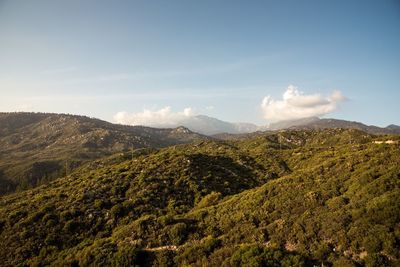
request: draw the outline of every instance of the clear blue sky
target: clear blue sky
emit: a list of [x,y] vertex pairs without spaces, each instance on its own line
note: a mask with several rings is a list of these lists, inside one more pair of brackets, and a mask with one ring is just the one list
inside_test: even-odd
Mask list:
[[326,98],[335,90],[339,90],[348,100],[342,101],[337,109],[325,116],[384,126],[391,123],[400,124],[400,0],[355,1],[217,1],[53,1],[0,0],[0,111],[25,110],[82,114],[112,121],[115,114],[120,111],[135,113],[144,109],[155,110],[170,106],[173,112],[179,112],[189,106],[198,114],[205,114],[229,121],[242,121],[266,124],[260,105],[264,97],[268,95],[279,100],[289,85],[294,85],[306,95],[320,94]]

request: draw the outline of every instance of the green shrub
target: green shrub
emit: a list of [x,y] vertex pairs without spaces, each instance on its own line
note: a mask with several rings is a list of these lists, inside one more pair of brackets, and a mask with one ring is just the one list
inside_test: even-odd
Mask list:
[[112,266],[118,267],[123,266],[139,266],[140,261],[139,256],[139,251],[136,247],[132,246],[123,246],[118,248],[118,251],[114,254],[112,262]]
[[69,220],[71,221],[66,222],[63,228],[64,230],[65,231],[71,233],[76,232],[79,228],[80,224],[79,222],[74,220]]
[[306,259],[300,255],[290,254],[284,252],[280,250],[272,250],[264,247],[256,246],[246,246],[240,248],[227,260],[231,266],[278,266],[297,266],[302,267],[307,265]]
[[196,208],[203,208],[211,206],[217,204],[218,202],[221,198],[221,193],[219,192],[211,192],[211,193],[202,198],[196,206]]
[[123,206],[121,204],[117,204],[113,206],[110,211],[111,216],[116,219],[122,216],[123,212]]
[[155,254],[155,259],[153,262],[152,266],[157,267],[167,267],[176,266],[174,259],[175,254],[173,251],[167,250],[161,250],[163,251],[157,252]]
[[171,244],[179,245],[186,239],[187,235],[187,227],[185,223],[177,223],[170,228],[169,233],[169,238],[171,242]]

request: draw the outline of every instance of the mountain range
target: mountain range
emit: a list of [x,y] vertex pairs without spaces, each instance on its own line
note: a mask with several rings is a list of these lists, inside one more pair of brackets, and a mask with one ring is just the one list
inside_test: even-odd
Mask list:
[[[141,126],[131,126],[115,124],[89,117],[64,114],[36,113],[0,113],[0,195],[11,192],[37,186],[67,174],[84,163],[93,160],[120,153],[126,157],[145,149],[153,149],[191,142],[196,140],[249,138],[263,134],[263,131],[273,131],[285,129],[300,130],[315,130],[335,128],[356,129],[373,134],[400,134],[400,126],[392,125],[385,128],[364,125],[362,123],[331,119],[320,119],[315,117],[292,121],[285,121],[271,124],[267,127],[259,127],[253,124],[225,122],[217,119],[205,116],[195,116],[185,121],[185,125],[174,128],[161,129]],[[213,135],[211,136],[197,133],[192,130]]]
[[[172,127],[176,127],[183,126],[191,130],[191,131],[210,136],[214,135],[229,134],[240,134],[251,133],[259,131],[271,131],[285,129],[317,129],[336,128],[357,129],[374,134],[400,134],[400,126],[394,125],[390,125],[384,128],[375,126],[366,125],[358,122],[334,119],[321,119],[317,117],[313,117],[294,120],[290,120],[275,122],[268,125],[260,126],[250,123],[234,123],[221,120],[211,117],[203,115],[198,115],[194,116],[188,116],[172,125]],[[169,122],[165,124],[158,124],[152,125],[152,127],[163,128],[167,125],[171,127],[171,123]]]

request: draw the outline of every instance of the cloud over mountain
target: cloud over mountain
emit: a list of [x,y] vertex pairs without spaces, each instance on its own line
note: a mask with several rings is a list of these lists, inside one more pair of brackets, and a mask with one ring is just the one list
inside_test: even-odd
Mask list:
[[186,108],[182,111],[176,112],[172,111],[170,107],[168,106],[158,110],[146,110],[136,113],[118,112],[114,117],[114,121],[121,124],[134,125],[140,125],[161,128],[172,128],[180,126],[184,126],[195,132],[203,134],[210,135],[221,133],[244,133],[253,132],[259,129],[259,126],[249,123],[235,123],[223,121],[221,120],[203,115],[197,115],[192,108]]
[[323,96],[320,94],[305,95],[303,92],[299,91],[297,87],[290,85],[282,96],[282,100],[276,100],[269,96],[264,97],[261,106],[263,113],[265,119],[272,122],[305,118],[310,117],[324,115],[337,109],[339,103],[343,102],[346,99],[340,91],[335,91],[329,96]]
[[[192,107],[188,107],[180,111],[173,111],[170,105],[157,110],[144,109],[142,112],[130,113],[122,111],[114,115],[114,122],[129,125],[140,125],[159,128],[174,128],[180,126],[184,126],[195,132],[210,135],[221,133],[245,133],[268,129],[264,126],[259,126],[249,123],[236,123],[223,121],[215,118],[197,114]],[[324,96],[320,94],[313,94],[307,95],[300,91],[295,86],[290,85],[284,93],[281,100],[275,100],[270,96],[266,96],[263,100],[261,106],[264,118],[271,122],[294,120],[305,118],[315,117],[327,114],[337,109],[338,105],[346,99],[340,91],[334,91],[328,96]],[[214,108],[210,106],[205,109],[209,110]]]
[[186,119],[195,115],[193,109],[189,107],[180,112],[173,112],[170,106],[167,106],[158,110],[151,110],[145,109],[141,112],[135,113],[119,112],[114,116],[114,120],[118,123],[132,125],[141,125],[157,127],[175,127],[179,124]]

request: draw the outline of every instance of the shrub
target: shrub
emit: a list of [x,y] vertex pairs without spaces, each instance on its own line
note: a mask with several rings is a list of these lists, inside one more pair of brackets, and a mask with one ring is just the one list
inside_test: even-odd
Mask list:
[[252,246],[247,246],[239,248],[230,258],[226,260],[232,266],[288,266],[306,266],[306,259],[300,255],[290,254],[280,250],[274,250],[259,246],[256,245]]
[[140,263],[139,258],[139,251],[136,247],[132,246],[123,246],[119,248],[118,249],[118,250],[113,257],[112,264],[112,266],[117,266],[115,267],[124,266],[137,266],[139,265],[136,265]]
[[65,231],[70,233],[75,232],[78,230],[79,226],[79,222],[74,220],[71,220],[66,223],[65,224],[63,228],[64,230]]
[[155,259],[152,265],[152,266],[157,267],[166,267],[175,266],[174,259],[175,254],[173,251],[167,250],[162,250],[162,251],[155,253]]
[[179,245],[186,239],[187,233],[187,227],[185,223],[178,223],[174,225],[173,225],[170,230],[169,233],[169,237],[172,244]]
[[211,206],[216,204],[221,198],[221,193],[217,192],[211,192],[211,193],[202,198],[196,206],[196,208],[203,208]]
[[123,206],[121,204],[117,204],[113,206],[110,211],[112,217],[115,219],[119,218],[123,213]]

